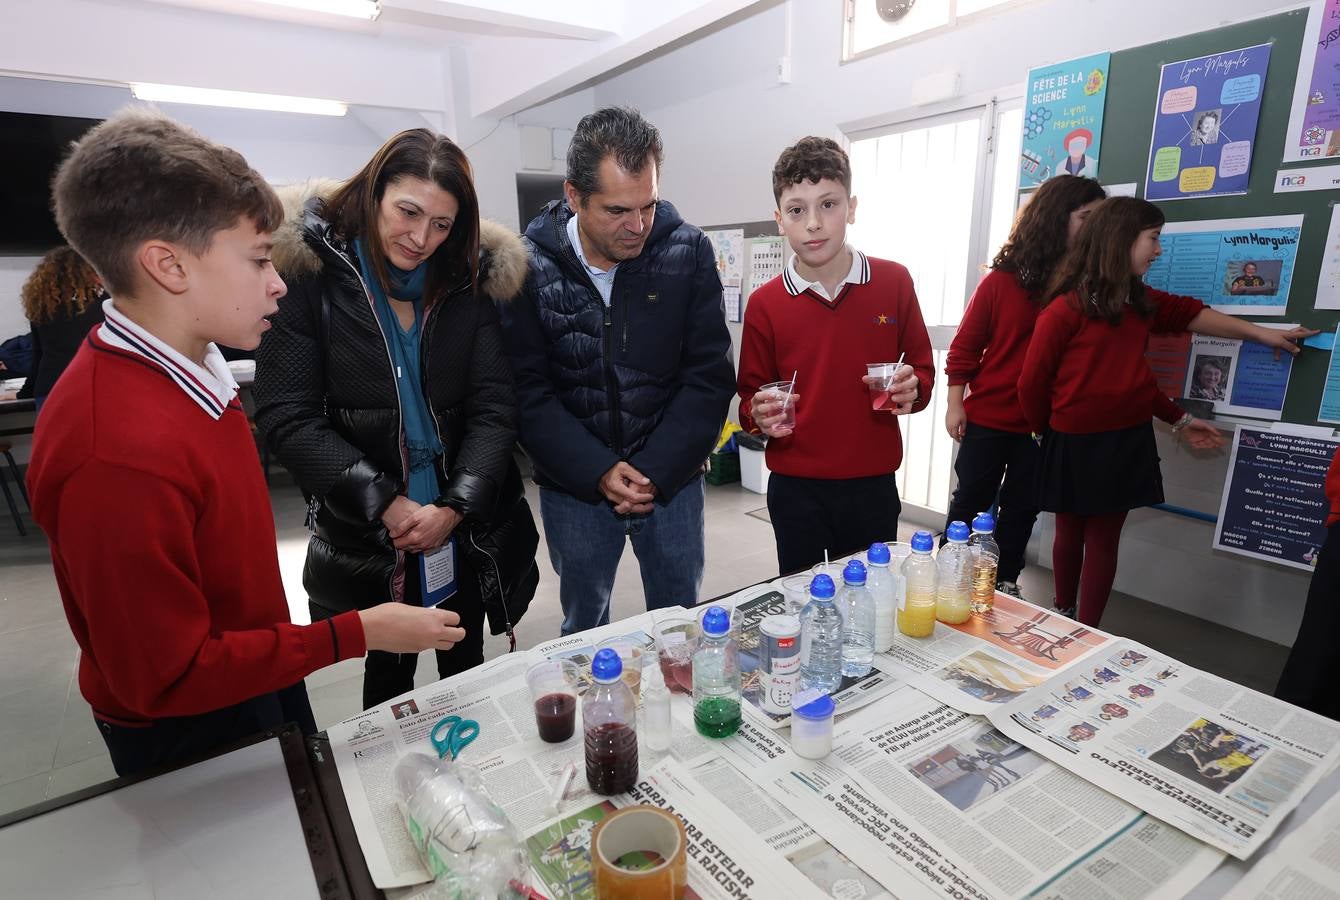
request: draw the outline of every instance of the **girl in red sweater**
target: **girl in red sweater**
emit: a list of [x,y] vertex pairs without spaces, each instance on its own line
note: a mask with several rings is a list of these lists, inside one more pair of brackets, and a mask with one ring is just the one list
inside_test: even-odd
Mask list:
[[971,521],[974,515],[998,502],[996,537],[1001,550],[997,589],[1020,597],[1017,581],[1024,564],[1024,553],[1036,519],[1036,475],[1039,452],[1018,401],[1017,384],[1024,357],[1050,277],[1091,211],[1106,197],[1102,187],[1093,178],[1062,175],[1046,180],[1020,211],[1010,233],[972,297],[947,354],[948,402],[945,424],[951,438],[960,444],[955,463],[956,487],[945,522]]
[[1115,577],[1120,532],[1129,510],[1163,502],[1162,481],[1151,416],[1162,418],[1191,447],[1209,450],[1225,443],[1217,428],[1186,413],[1159,392],[1154,375],[1144,356],[1150,333],[1192,332],[1248,340],[1297,354],[1296,340],[1316,332],[1308,329],[1273,330],[1212,311],[1198,300],[1153,290],[1140,281],[1161,251],[1159,239],[1165,216],[1154,204],[1135,198],[1110,198],[1093,210],[1058,270],[1048,294],[1053,298],[1039,316],[1018,383],[1019,400],[1031,429],[1043,433],[1038,496],[1040,509],[1057,513],[1053,558],[1057,608],[1072,613],[1077,602],[1080,622],[1098,625]]

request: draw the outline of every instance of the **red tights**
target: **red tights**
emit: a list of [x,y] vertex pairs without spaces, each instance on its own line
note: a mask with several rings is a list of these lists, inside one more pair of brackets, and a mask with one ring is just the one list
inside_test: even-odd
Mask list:
[[1074,609],[1079,598],[1078,619],[1082,624],[1098,626],[1109,598],[1117,567],[1120,534],[1128,513],[1123,511],[1093,516],[1084,516],[1068,513],[1057,513],[1053,555],[1056,607],[1060,609]]

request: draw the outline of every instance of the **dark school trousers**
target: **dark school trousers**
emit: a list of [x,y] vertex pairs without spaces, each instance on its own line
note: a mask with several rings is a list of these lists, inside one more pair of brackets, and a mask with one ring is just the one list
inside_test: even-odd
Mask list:
[[788,573],[807,569],[824,560],[825,550],[832,559],[868,548],[873,542],[895,541],[901,506],[894,474],[848,479],[820,479],[796,477],[772,473],[767,490],[767,505],[774,531],[780,573]]
[[946,529],[952,521],[962,521],[969,525],[977,514],[997,505],[995,539],[1001,551],[997,577],[999,581],[1017,582],[1024,565],[1025,551],[1038,515],[1036,479],[1040,450],[1029,435],[989,428],[968,422],[955,463],[957,483],[946,517]]

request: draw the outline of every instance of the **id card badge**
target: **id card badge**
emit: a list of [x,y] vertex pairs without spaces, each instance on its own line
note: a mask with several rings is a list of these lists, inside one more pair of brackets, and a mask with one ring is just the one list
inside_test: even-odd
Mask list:
[[434,607],[453,596],[457,590],[456,557],[457,543],[454,535],[444,546],[434,551],[419,555],[421,598],[424,607]]

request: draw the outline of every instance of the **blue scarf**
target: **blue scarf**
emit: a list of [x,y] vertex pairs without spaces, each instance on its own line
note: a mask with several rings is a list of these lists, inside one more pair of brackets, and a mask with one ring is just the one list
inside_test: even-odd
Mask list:
[[408,330],[403,329],[374,270],[363,241],[355,238],[354,245],[363,279],[373,298],[375,311],[384,333],[394,369],[401,412],[404,442],[407,446],[409,459],[408,497],[421,504],[432,504],[440,495],[435,463],[444,451],[423,392],[420,346],[424,291],[427,266],[426,262],[407,272],[387,264],[392,293],[398,300],[412,301],[416,320]]

